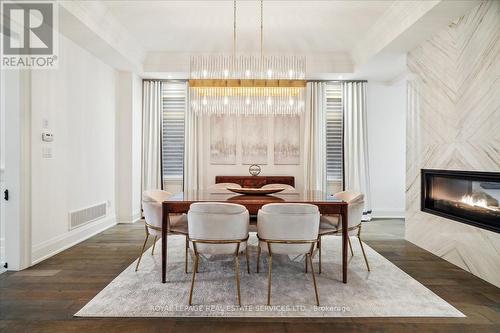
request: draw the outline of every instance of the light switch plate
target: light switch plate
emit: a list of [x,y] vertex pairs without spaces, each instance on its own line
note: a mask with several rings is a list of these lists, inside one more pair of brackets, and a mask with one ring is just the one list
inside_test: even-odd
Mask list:
[[46,133],[42,133],[42,141],[45,142],[52,142],[54,139],[54,135],[52,133],[44,132]]
[[45,159],[52,159],[53,157],[53,151],[52,147],[42,147],[42,158]]

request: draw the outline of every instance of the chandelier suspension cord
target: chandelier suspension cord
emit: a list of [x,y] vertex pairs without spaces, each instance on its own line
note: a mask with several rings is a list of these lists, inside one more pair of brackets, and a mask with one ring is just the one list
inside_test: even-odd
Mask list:
[[261,60],[261,66],[264,66],[262,62],[264,58],[263,47],[263,0],[260,0],[260,42]]
[[236,53],[236,13],[237,7],[236,0],[234,0],[233,3],[233,59],[235,59]]

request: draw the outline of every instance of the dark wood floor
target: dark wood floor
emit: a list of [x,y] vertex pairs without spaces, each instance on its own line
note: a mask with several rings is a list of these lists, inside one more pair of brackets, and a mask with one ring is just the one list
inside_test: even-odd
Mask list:
[[382,255],[464,313],[468,318],[364,318],[302,319],[187,319],[107,318],[103,319],[73,318],[74,314],[89,301],[136,258],[143,238],[143,226],[138,223],[134,225],[118,225],[31,268],[20,272],[10,272],[0,275],[0,332],[12,333],[17,332],[122,332],[253,332],[359,332],[500,332],[500,289],[479,279],[449,263],[403,240],[398,234],[397,227],[387,222],[387,233],[380,232],[381,228],[374,228],[375,224],[367,228],[366,242]]

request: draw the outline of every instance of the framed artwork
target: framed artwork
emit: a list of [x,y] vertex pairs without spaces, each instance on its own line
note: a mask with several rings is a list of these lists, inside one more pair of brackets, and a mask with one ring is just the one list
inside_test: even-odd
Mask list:
[[300,164],[300,116],[278,116],[274,118],[274,164],[280,165],[295,165]]
[[220,116],[212,116],[210,119],[210,164],[232,165],[236,164],[236,117]]
[[270,119],[268,117],[260,116],[252,116],[248,117],[243,117],[241,121],[242,126],[241,130],[242,158],[242,163],[250,165],[255,164],[261,164],[259,165],[267,164],[268,160],[268,143],[269,123]]

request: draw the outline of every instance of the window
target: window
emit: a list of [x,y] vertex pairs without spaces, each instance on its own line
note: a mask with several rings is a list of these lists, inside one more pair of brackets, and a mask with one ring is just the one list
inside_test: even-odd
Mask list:
[[342,82],[332,82],[327,84],[326,89],[326,159],[327,181],[343,182],[343,113],[342,90]]
[[163,118],[162,141],[162,156],[163,178],[182,178],[183,174],[184,152],[184,118],[186,106],[186,97],[187,91],[185,83],[176,83],[166,82],[162,84],[162,114]]

